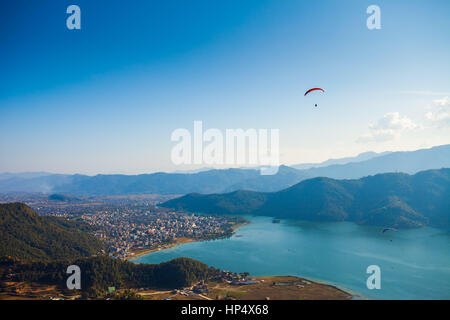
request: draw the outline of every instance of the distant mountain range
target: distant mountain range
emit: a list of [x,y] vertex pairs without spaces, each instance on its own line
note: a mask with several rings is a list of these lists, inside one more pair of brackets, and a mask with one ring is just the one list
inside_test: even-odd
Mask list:
[[337,164],[324,167],[312,168],[304,171],[305,174],[311,177],[328,177],[338,179],[355,179],[370,175],[381,173],[396,172],[401,172],[411,174],[426,170],[433,169],[450,168],[450,145],[444,145],[426,149],[421,149],[416,151],[398,152],[392,152],[382,156],[378,156],[364,161],[352,162],[345,164]]
[[303,180],[315,177],[326,177],[338,179],[355,179],[380,173],[393,172],[402,172],[412,174],[425,170],[450,167],[450,144],[427,149],[405,152],[389,152],[381,153],[367,152],[354,157],[338,159],[333,159],[317,164],[294,165],[293,167],[281,166],[277,174],[269,176],[262,176],[257,168],[229,169],[215,169],[191,173],[159,173],[135,175],[98,175],[94,176],[39,173],[13,174],[0,174],[0,192],[36,192],[81,195],[109,195],[132,194],[186,194],[195,192],[207,194],[229,192],[241,190],[268,192],[278,191],[291,186]]
[[52,175],[51,173],[41,172],[25,172],[23,173],[0,173],[0,180],[2,180],[14,178],[20,178],[27,179],[45,176]]
[[352,162],[359,162],[369,160],[376,157],[385,155],[391,153],[390,151],[383,152],[379,153],[368,151],[370,152],[365,152],[353,157],[347,157],[335,159],[330,159],[323,162],[317,163],[307,163],[303,164],[291,165],[291,167],[296,169],[303,170],[318,167],[323,167],[331,165],[344,164],[346,164]]
[[450,228],[450,169],[439,169],[420,172],[414,175],[410,175],[403,173],[388,173],[351,180],[338,180],[322,177],[305,180],[289,188],[278,192],[266,193],[250,191],[239,191],[223,194],[213,194],[209,195],[191,194],[165,202],[162,206],[192,212],[214,214],[249,214],[269,216],[281,218],[315,221],[352,221],[360,224],[386,226],[398,228],[407,227],[416,227],[428,225],[444,228]]

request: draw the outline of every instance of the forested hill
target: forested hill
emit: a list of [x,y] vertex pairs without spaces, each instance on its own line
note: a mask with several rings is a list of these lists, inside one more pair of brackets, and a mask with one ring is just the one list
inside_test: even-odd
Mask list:
[[188,258],[177,258],[170,261],[158,264],[139,264],[103,256],[95,256],[97,257],[82,258],[74,260],[66,260],[50,262],[40,262],[24,263],[5,258],[0,259],[0,281],[15,281],[55,285],[62,289],[66,288],[67,275],[66,270],[69,265],[78,265],[82,271],[81,284],[81,290],[88,292],[99,292],[106,291],[110,286],[119,289],[146,288],[153,288],[170,289],[190,286],[196,282],[217,276],[221,271],[196,260]]
[[291,187],[278,192],[266,193],[247,191],[237,191],[232,193],[207,195],[191,194],[165,202],[162,206],[196,212],[215,214],[251,214],[293,219],[316,221],[353,221],[360,224],[399,227],[415,227],[427,225],[445,228],[450,228],[450,169],[422,171],[414,175],[399,173],[380,174],[355,180],[337,180],[329,178],[315,178],[303,181]]
[[61,259],[73,259],[81,257],[87,257],[96,254],[104,248],[102,242],[94,238],[84,231],[89,229],[88,225],[72,222],[54,217],[41,217],[36,212],[26,205],[21,203],[0,204],[0,256],[8,256],[20,259],[26,261],[45,261]]

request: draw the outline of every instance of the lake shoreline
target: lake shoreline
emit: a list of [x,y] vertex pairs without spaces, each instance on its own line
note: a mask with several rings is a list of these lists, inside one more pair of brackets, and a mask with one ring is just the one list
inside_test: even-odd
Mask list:
[[[173,242],[161,246],[156,248],[142,249],[129,252],[132,254],[124,259],[132,262],[136,259],[149,254],[174,247],[183,244],[193,242],[200,242],[204,241],[215,240],[216,239],[197,239],[185,237],[175,238]],[[251,222],[248,221],[232,225],[232,232],[231,236],[235,234],[236,230],[241,227],[250,223]]]
[[202,241],[203,240],[198,240],[191,238],[175,238],[173,243],[165,244],[159,247],[146,249],[142,249],[130,252],[131,255],[125,258],[125,260],[132,261],[135,259],[151,253],[156,252],[174,247],[175,246],[187,243],[198,241]]

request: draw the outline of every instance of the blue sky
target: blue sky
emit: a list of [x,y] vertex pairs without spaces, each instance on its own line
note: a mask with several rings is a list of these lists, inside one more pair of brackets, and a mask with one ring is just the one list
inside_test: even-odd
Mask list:
[[[205,128],[276,128],[280,130],[281,162],[287,164],[321,161],[334,157],[351,156],[363,151],[408,150],[450,143],[450,3],[446,1],[296,1],[206,1],[80,1],[27,1],[5,0],[0,5],[0,172],[45,171],[65,173],[137,173],[186,169],[191,167],[175,167],[169,158],[173,145],[169,135],[177,128],[193,129],[193,120],[202,120]],[[66,7],[76,3],[81,9],[81,30],[67,30]],[[366,8],[375,3],[381,8],[381,30],[368,30]],[[327,93],[303,97],[305,89],[322,86]]]

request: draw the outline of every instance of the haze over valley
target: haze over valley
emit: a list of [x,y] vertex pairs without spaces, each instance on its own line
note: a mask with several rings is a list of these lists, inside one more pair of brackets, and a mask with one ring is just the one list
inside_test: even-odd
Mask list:
[[367,153],[357,157],[338,160],[331,160],[324,163],[320,163],[313,167],[309,164],[307,169],[294,169],[303,165],[290,167],[281,165],[277,174],[273,175],[261,176],[258,169],[214,169],[193,173],[159,173],[135,175],[98,175],[94,176],[41,173],[34,173],[14,174],[8,173],[0,174],[0,192],[26,192],[65,193],[79,195],[109,195],[132,194],[185,194],[194,192],[207,194],[229,192],[240,190],[271,192],[282,190],[303,180],[318,177],[327,177],[337,179],[356,179],[380,173],[397,172],[413,174],[424,170],[446,168],[450,168],[450,145],[445,145],[410,152]]

